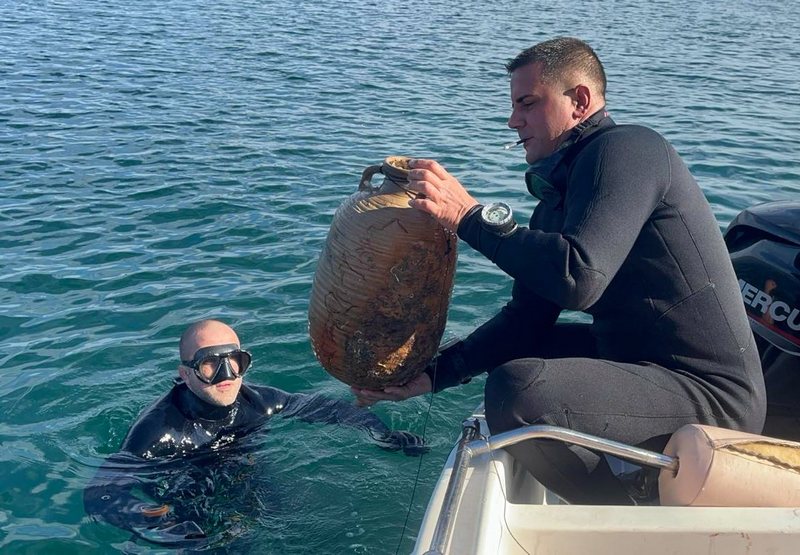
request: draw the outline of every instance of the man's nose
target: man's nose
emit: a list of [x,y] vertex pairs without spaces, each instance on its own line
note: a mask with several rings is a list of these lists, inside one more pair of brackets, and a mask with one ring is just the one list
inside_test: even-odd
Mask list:
[[510,114],[507,122],[507,126],[512,129],[517,129],[521,128],[524,124],[521,120],[516,109],[512,109],[511,114]]

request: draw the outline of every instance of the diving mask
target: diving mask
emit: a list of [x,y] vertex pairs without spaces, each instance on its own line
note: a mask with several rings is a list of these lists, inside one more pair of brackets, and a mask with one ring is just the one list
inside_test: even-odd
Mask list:
[[252,355],[235,344],[220,345],[205,347],[197,350],[191,360],[181,360],[182,364],[192,369],[199,380],[210,385],[217,384],[227,380],[234,380],[243,376],[251,364]]

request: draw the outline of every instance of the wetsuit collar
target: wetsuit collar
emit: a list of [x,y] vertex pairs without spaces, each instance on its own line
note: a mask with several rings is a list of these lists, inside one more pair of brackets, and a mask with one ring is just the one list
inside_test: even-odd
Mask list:
[[566,187],[567,170],[571,161],[584,146],[586,138],[603,128],[615,125],[604,106],[588,118],[574,127],[570,134],[551,155],[535,162],[528,167],[525,174],[526,185],[530,193],[537,198],[558,204]]
[[213,421],[222,420],[229,417],[239,404],[239,395],[237,395],[235,402],[227,406],[221,406],[212,404],[204,401],[194,394],[183,381],[178,378],[175,383],[176,397],[176,404],[179,409],[188,419],[195,420],[201,419]]

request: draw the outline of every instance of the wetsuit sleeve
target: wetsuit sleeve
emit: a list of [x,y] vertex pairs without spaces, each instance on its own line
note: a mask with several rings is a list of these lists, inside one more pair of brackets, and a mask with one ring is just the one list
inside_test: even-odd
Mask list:
[[284,417],[297,418],[308,423],[341,424],[364,428],[373,428],[380,431],[384,431],[388,429],[379,418],[368,410],[358,407],[347,401],[334,399],[318,394],[290,393],[280,389],[268,386],[247,385],[248,390],[258,393],[262,406],[261,410],[268,414],[280,414]]
[[275,388],[263,386],[249,386],[259,393],[267,411],[280,412],[282,416],[298,418],[303,421],[311,423],[338,424],[366,430],[380,447],[390,450],[401,450],[408,455],[416,455],[426,452],[427,448],[421,438],[409,432],[391,430],[372,412],[364,408],[356,406],[348,401],[330,398],[320,394],[292,394]]
[[84,490],[84,507],[87,514],[98,520],[102,520],[156,544],[174,546],[198,546],[205,536],[199,526],[191,520],[181,520],[169,506],[149,501],[146,489],[146,480],[141,480],[152,468],[152,459],[176,454],[174,442],[163,442],[160,438],[176,436],[174,419],[178,415],[172,403],[170,393],[143,412],[131,428],[123,441],[121,451],[107,459]]
[[110,456],[104,463],[84,490],[84,506],[88,515],[104,520],[122,529],[133,531],[136,527],[156,526],[160,518],[147,516],[149,507],[155,508],[134,493],[140,482],[136,475],[138,470],[144,469],[146,465],[145,454],[157,440],[157,433],[164,428],[163,422],[152,415],[162,415],[164,402],[161,400],[144,411],[129,430],[123,442],[120,453]]
[[482,228],[476,212],[459,225],[459,236],[530,290],[565,309],[585,310],[598,300],[628,255],[643,226],[665,195],[670,185],[669,152],[667,142],[652,130],[627,126],[626,132],[609,132],[595,138],[577,157],[570,169],[564,205],[564,220],[560,230],[549,232],[521,227],[503,239]]
[[390,429],[374,414],[368,410],[357,406],[348,401],[335,399],[318,394],[292,394],[281,392],[285,397],[285,403],[282,415],[286,417],[293,417],[309,423],[339,424],[364,429],[377,434],[387,433]]
[[147,502],[133,493],[139,483],[132,469],[138,459],[140,464],[145,464],[141,459],[121,453],[110,456],[84,490],[84,506],[87,514],[93,517],[102,519],[122,529],[131,530],[137,527],[157,526],[164,510],[157,504]]
[[511,301],[505,305],[498,314],[478,328],[465,339],[445,348],[424,371],[431,377],[434,393],[450,387],[469,382],[471,378],[511,360],[527,356],[543,332],[555,323],[560,312],[559,307],[535,294],[517,281],[513,288]]
[[176,516],[168,505],[156,503],[144,499],[145,495],[140,496],[137,491],[142,486],[137,476],[137,470],[143,471],[150,462],[126,453],[122,452],[108,458],[84,490],[84,507],[87,514],[93,518],[105,521],[117,527],[156,544],[178,547],[200,546],[206,540],[203,530],[194,522],[190,520],[176,521]]

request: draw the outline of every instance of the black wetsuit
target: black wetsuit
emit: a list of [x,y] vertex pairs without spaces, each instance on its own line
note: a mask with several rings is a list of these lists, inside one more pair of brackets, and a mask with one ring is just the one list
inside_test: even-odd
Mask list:
[[203,531],[197,524],[172,513],[161,515],[157,504],[145,502],[133,492],[143,484],[138,477],[154,470],[152,464],[164,464],[170,460],[213,454],[263,426],[271,416],[295,417],[307,422],[344,424],[366,430],[381,447],[388,449],[401,449],[407,454],[417,455],[425,450],[420,438],[407,432],[391,431],[376,415],[347,401],[328,398],[318,394],[292,394],[272,387],[243,385],[234,403],[225,407],[208,404],[192,393],[184,383],[178,382],[168,393],[143,412],[131,428],[123,442],[121,452],[109,458],[84,491],[84,503],[87,514],[100,518],[151,541],[166,544],[181,544],[203,537]]
[[216,406],[205,402],[192,393],[184,383],[174,385],[173,389],[143,413],[133,425],[122,444],[121,450],[147,459],[168,457],[189,454],[200,449],[218,449],[259,428],[272,416],[279,413],[285,417],[297,417],[307,422],[338,423],[369,429],[374,434],[388,434],[389,430],[377,416],[346,401],[327,398],[321,395],[291,394],[276,388],[243,384],[235,402],[228,406]]
[[[616,125],[607,116],[572,145],[549,176],[553,188],[535,208],[529,225],[502,239],[483,228],[475,211],[461,222],[457,234],[515,279],[511,300],[495,317],[439,356],[435,371],[435,392],[489,370],[485,391],[486,419],[494,433],[530,424],[549,424],[567,427],[631,444],[661,449],[669,435],[685,423],[704,423],[759,433],[765,416],[765,391],[758,354],[743,307],[738,286],[718,225],[705,198],[676,151],[657,133],[642,126]],[[544,483],[571,502],[628,502],[603,459],[585,450],[539,441],[509,449]],[[554,325],[563,309],[584,311],[593,317],[592,325]]]

